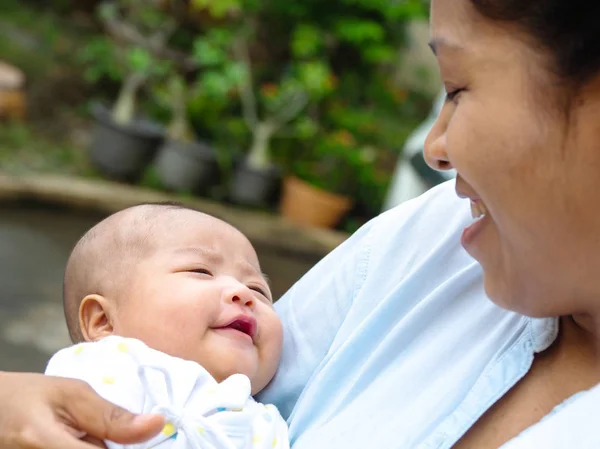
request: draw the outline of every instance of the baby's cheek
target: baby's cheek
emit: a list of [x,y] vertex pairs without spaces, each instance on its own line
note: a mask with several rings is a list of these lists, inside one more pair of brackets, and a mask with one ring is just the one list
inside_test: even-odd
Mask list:
[[159,307],[152,310],[145,310],[130,316],[128,320],[123,323],[121,335],[127,337],[139,339],[152,348],[176,357],[189,358],[188,352],[194,347],[194,342],[198,342],[203,332],[203,325],[198,318],[188,311],[171,308]]
[[265,319],[265,328],[266,330],[262,336],[261,353],[260,355],[263,366],[263,370],[267,376],[273,376],[279,363],[283,342],[283,326],[278,316],[277,316],[273,310]]

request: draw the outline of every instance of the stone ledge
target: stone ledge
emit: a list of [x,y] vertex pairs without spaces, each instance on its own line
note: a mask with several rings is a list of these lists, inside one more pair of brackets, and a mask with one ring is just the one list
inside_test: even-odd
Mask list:
[[185,199],[162,192],[100,180],[91,180],[83,178],[42,174],[33,174],[18,176],[0,173],[0,201],[19,200],[35,200],[58,205],[97,211],[109,214],[130,206],[147,202],[177,201],[217,217],[235,226],[256,244],[261,244],[276,249],[310,257],[323,257],[346,239],[349,235],[330,230],[301,227],[289,222],[283,218],[265,213],[233,208],[223,204],[199,198]]

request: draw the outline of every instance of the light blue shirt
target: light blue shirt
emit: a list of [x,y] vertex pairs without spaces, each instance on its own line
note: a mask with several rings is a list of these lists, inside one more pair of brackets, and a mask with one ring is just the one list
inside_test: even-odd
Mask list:
[[491,302],[484,293],[480,266],[460,247],[460,233],[472,220],[468,201],[457,199],[452,180],[424,195],[383,214],[367,224],[302,278],[275,306],[285,328],[283,355],[278,375],[258,399],[276,404],[288,422],[293,449],[338,449],[393,448],[450,449],[488,408],[526,374],[532,363],[534,354],[547,348],[556,338],[558,323],[556,319],[531,319],[500,309]]

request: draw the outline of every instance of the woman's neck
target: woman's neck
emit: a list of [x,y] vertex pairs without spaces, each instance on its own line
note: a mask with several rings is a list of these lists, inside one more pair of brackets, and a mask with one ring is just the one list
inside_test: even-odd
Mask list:
[[566,340],[567,344],[571,344],[575,346],[584,354],[594,360],[600,370],[600,321],[594,316],[587,314],[577,314],[575,315],[562,317],[560,323],[562,339]]

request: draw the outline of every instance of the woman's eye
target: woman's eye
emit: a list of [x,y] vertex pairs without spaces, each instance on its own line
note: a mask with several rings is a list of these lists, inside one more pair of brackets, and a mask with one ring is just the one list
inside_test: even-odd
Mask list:
[[456,89],[452,91],[446,93],[446,102],[451,102],[456,101],[458,97],[464,90],[464,89],[460,88],[462,89]]

